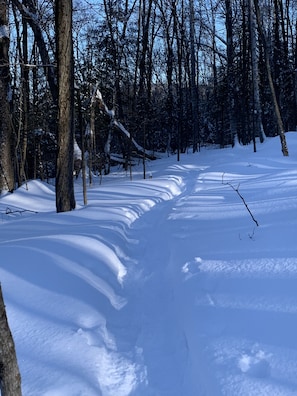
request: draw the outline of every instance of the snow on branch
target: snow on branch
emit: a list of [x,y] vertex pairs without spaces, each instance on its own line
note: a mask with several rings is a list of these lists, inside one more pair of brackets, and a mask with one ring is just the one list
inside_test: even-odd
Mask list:
[[7,25],[0,25],[0,39],[7,38],[9,38],[9,26]]
[[30,7],[26,7],[23,3],[21,6],[22,6],[23,11],[25,15],[31,19],[37,24],[39,23],[38,17],[35,12],[33,12],[28,8]]
[[[129,139],[131,138],[130,134],[122,124],[116,120],[113,121],[113,122],[116,127],[126,135]],[[143,147],[138,144],[135,140],[136,139],[132,138],[132,142],[138,151],[142,152],[144,151]]]
[[99,102],[100,108],[104,110],[107,115],[112,119],[113,119],[115,114],[114,115],[114,110],[109,110],[103,99],[101,91],[97,88],[95,94],[95,99]]
[[143,153],[147,156],[152,159],[156,158],[153,152],[154,151],[144,149],[141,145],[139,145],[131,135],[129,131],[124,127],[122,123],[117,120],[116,120],[114,111],[113,109],[109,109],[107,105],[105,103],[101,92],[97,86],[94,92],[92,99],[92,103],[98,102],[100,109],[104,111],[104,113],[110,117],[112,125],[113,125],[129,139],[130,139],[137,151]]

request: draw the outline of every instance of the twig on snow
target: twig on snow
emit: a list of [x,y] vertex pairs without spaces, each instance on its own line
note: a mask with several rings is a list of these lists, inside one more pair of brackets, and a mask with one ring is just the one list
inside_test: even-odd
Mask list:
[[23,209],[13,210],[8,207],[7,207],[5,211],[5,214],[8,215],[18,213],[23,214],[21,213],[28,212],[37,214],[39,212],[27,209]]
[[241,193],[239,192],[239,188],[240,184],[239,183],[237,188],[236,188],[230,183],[229,182],[225,183],[223,179],[224,173],[222,176],[222,184],[229,185],[238,195],[241,199],[246,208],[252,219],[258,227],[259,225],[259,223],[258,222],[253,215],[253,214],[249,208],[249,207]]

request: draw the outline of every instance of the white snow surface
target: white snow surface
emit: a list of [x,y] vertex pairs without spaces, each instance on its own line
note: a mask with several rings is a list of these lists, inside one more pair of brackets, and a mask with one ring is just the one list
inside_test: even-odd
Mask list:
[[[53,187],[39,181],[31,181],[12,194],[2,195],[0,199],[0,276],[9,322],[16,346],[24,396],[262,396],[297,395],[297,132],[286,133],[290,157],[283,157],[278,137],[268,139],[253,152],[252,146],[218,149],[203,148],[200,153],[183,154],[179,162],[174,156],[147,163],[147,173],[153,177],[143,180],[141,165],[133,170],[133,181],[124,172],[117,170],[88,188],[88,204],[84,206],[80,179],[75,182],[77,210],[65,213],[55,214],[55,195]],[[253,220],[243,202],[232,186],[240,192],[259,226]]]
[[9,38],[9,26],[7,25],[0,25],[0,39],[7,38]]

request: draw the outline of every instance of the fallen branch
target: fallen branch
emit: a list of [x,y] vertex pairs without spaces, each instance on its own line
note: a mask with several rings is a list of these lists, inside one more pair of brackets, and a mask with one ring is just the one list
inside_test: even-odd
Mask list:
[[37,214],[39,212],[26,209],[23,209],[13,210],[8,207],[7,209],[6,207],[5,214],[8,215],[18,213],[23,214],[21,213],[28,212]]
[[227,182],[226,184],[223,179],[224,173],[222,176],[222,184],[229,185],[238,195],[241,199],[245,206],[252,219],[258,227],[260,225],[253,215],[249,207],[241,193],[240,194],[239,189],[240,183],[236,189],[231,183]]

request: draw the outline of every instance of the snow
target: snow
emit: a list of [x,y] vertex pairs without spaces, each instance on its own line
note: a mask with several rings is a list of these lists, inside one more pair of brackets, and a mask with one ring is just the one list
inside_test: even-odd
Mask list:
[[0,39],[7,38],[9,38],[9,26],[7,25],[0,25]]
[[75,138],[74,143],[74,159],[80,159],[81,161],[82,157],[82,152]]
[[[297,212],[297,132],[286,133],[290,156],[283,158],[278,137],[267,139],[254,154],[251,146],[220,150],[203,148],[200,153],[182,155],[178,163],[175,156],[146,163],[152,178],[143,181],[141,166],[134,168],[132,182],[125,172],[117,170],[88,189],[88,205],[83,206],[81,180],[75,181],[77,210],[65,213],[55,214],[55,195],[53,187],[39,181],[30,181],[12,194],[2,195],[0,199],[0,244],[1,254],[0,275],[9,323],[14,337],[21,374],[24,396],[129,396],[226,396],[297,395],[297,246],[296,242]],[[255,223],[235,189],[239,190],[259,226]]]

